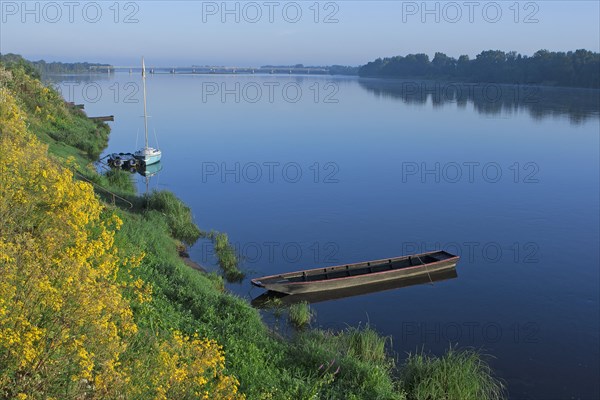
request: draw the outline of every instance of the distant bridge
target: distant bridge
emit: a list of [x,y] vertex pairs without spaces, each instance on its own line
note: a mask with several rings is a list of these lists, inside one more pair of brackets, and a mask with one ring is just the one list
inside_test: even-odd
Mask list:
[[[151,74],[329,74],[329,69],[324,67],[283,67],[279,66],[267,67],[247,67],[225,66],[196,66],[162,67],[150,67],[145,68]],[[90,72],[103,72],[112,73],[118,71],[123,71],[131,73],[141,73],[141,66],[90,66]]]

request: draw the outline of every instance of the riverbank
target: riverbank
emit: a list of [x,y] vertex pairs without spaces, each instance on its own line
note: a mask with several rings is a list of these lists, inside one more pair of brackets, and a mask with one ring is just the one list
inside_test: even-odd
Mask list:
[[[107,125],[94,123],[20,68],[0,69],[0,113],[2,181],[11,183],[0,188],[0,214],[3,222],[0,238],[0,315],[0,397],[14,398],[71,397],[112,398],[190,398],[307,399],[385,399],[426,398],[444,393],[448,398],[493,399],[501,397],[501,390],[480,357],[449,357],[442,359],[413,356],[402,366],[389,352],[389,341],[367,326],[340,331],[304,330],[287,341],[272,334],[248,302],[224,291],[222,277],[190,269],[180,257],[181,242],[191,246],[202,233],[193,220],[191,210],[169,192],[158,192],[145,197],[136,196],[126,173],[118,170],[99,175],[92,164],[108,139]],[[458,373],[445,376],[438,367],[445,363]],[[439,371],[432,382],[428,371]],[[113,203],[113,194],[122,200]]]

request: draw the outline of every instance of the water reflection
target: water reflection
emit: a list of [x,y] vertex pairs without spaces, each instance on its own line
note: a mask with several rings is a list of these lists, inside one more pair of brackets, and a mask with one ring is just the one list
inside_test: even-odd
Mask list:
[[159,162],[157,163],[145,166],[141,166],[137,168],[136,172],[144,177],[148,179],[158,174],[163,168],[162,164]]
[[137,164],[136,162],[135,166],[131,166],[129,160],[133,160],[133,157],[127,158],[131,153],[119,153],[123,158],[124,162],[123,162],[118,165],[109,162],[101,165],[114,169],[120,169],[128,172],[132,175],[139,175],[143,177],[145,186],[145,193],[149,195],[150,189],[150,183],[152,178],[158,179],[158,176],[162,170],[163,166],[160,162],[149,165]]
[[145,193],[149,195],[150,189],[150,181],[152,177],[158,178],[159,173],[161,172],[163,168],[162,164],[159,162],[154,164],[148,165],[142,165],[137,168],[136,171],[138,174],[144,177],[145,189]]
[[378,97],[400,100],[407,104],[425,105],[430,101],[434,108],[454,103],[460,108],[464,108],[468,104],[473,104],[473,108],[481,114],[498,115],[504,113],[511,114],[523,110],[527,111],[532,118],[538,120],[551,116],[568,116],[572,123],[577,124],[591,118],[598,118],[600,114],[600,90],[549,87],[520,85],[504,85],[489,83],[470,83],[403,80],[359,79],[360,86]]
[[269,308],[272,304],[288,305],[304,301],[311,303],[316,303],[369,294],[379,292],[397,289],[410,286],[425,284],[430,284],[435,282],[453,279],[458,277],[455,267],[441,271],[433,272],[424,276],[419,276],[399,279],[391,281],[381,282],[365,285],[326,291],[291,295],[268,291],[253,299],[250,303],[257,308]]

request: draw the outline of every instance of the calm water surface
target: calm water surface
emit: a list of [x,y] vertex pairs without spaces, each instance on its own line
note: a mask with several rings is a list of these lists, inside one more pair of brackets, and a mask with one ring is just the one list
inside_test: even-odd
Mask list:
[[[148,78],[150,128],[156,131],[163,154],[162,171],[150,179],[150,188],[172,190],[190,206],[201,229],[225,231],[244,258],[243,267],[251,277],[300,269],[401,255],[442,248],[462,256],[454,279],[313,304],[319,327],[338,328],[368,322],[382,334],[391,336],[394,349],[402,361],[407,352],[423,348],[439,355],[451,344],[478,348],[495,357],[490,363],[507,383],[512,399],[599,398],[599,93],[595,91],[484,85],[464,86],[309,76],[241,76],[155,75]],[[141,95],[139,75],[120,74],[110,77],[61,77],[64,96],[84,104],[89,115],[116,115],[107,152],[132,151],[142,143]],[[210,243],[200,242],[190,250],[193,258],[210,268],[217,270]],[[249,300],[262,293],[245,281],[228,287]],[[141,190],[145,190],[143,178],[137,176]]]

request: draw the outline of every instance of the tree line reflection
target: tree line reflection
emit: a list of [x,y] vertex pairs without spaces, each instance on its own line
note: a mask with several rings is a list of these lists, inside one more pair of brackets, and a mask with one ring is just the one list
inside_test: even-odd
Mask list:
[[491,115],[513,114],[518,112],[525,111],[535,120],[539,120],[549,117],[568,117],[572,123],[577,124],[600,116],[600,91],[595,89],[582,89],[521,85],[509,85],[489,83],[444,82],[420,80],[406,80],[372,79],[359,79],[360,86],[377,97],[389,98],[399,100],[407,104],[424,105],[430,102],[434,108],[454,104],[460,108],[464,108],[471,103],[476,111],[482,114]]

